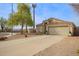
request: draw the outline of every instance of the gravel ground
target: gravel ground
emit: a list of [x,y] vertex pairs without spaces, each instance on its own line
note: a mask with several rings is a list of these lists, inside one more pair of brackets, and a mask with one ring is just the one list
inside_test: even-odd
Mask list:
[[39,52],[40,53],[38,53],[33,56],[79,56],[79,53],[78,55],[77,50],[79,50],[79,36],[75,36],[73,37],[68,37],[63,40],[62,41],[55,44],[48,48],[44,50]]

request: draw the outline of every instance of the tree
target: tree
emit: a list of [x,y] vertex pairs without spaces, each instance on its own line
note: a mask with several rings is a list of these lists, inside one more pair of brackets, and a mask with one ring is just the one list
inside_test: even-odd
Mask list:
[[18,4],[17,8],[17,12],[16,12],[12,14],[10,14],[9,21],[8,23],[11,25],[11,24],[16,25],[21,25],[21,34],[23,34],[23,28],[26,24],[26,32],[27,30],[27,26],[32,26],[33,24],[30,10],[30,6],[29,5],[24,3],[19,3],[21,4]]
[[28,12],[26,19],[26,33],[27,31],[27,24],[29,26],[33,26],[32,16],[31,15],[30,9],[29,6],[27,12],[28,10],[27,14]]
[[4,30],[5,32],[6,21],[2,16],[0,19],[0,25],[3,33]]
[[[18,16],[17,18],[18,14],[17,13],[13,13],[12,15],[12,12],[9,16],[7,24],[9,25],[7,26],[13,26],[14,24],[14,26],[19,24],[18,20]],[[20,17],[19,16],[19,18],[20,18]]]
[[79,13],[79,4],[77,3],[72,3],[68,5],[72,6],[75,11]]
[[23,33],[23,28],[25,24],[26,26],[26,32],[27,30],[27,26],[32,26],[33,24],[32,23],[32,19],[30,10],[30,6],[28,4],[22,3],[23,4],[18,4],[18,16],[21,18],[19,20],[21,24],[21,33]]

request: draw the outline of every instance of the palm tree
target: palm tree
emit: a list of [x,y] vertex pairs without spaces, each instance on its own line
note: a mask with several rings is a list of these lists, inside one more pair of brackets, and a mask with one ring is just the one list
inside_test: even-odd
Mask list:
[[33,28],[35,31],[35,12],[36,4],[32,4],[33,10]]
[[[12,13],[12,20],[13,18],[13,3],[11,3],[11,5],[12,11],[11,9]],[[13,23],[12,25],[12,34],[13,32]]]

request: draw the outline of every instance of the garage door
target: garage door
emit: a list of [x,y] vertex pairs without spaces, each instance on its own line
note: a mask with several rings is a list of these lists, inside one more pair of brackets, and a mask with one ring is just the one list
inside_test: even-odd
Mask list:
[[67,27],[49,27],[48,30],[49,35],[50,34],[59,35],[69,35],[69,28]]

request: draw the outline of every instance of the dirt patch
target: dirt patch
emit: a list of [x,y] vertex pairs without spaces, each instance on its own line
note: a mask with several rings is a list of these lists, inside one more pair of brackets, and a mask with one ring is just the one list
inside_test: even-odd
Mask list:
[[[3,41],[14,40],[25,39],[25,38],[30,37],[34,37],[38,35],[27,35],[27,37],[23,34],[18,34],[14,35],[7,37],[7,39]],[[2,38],[4,36],[5,37],[3,34]]]
[[7,40],[11,40],[20,39],[24,39],[30,37],[34,37],[38,35],[27,35],[27,37],[24,36],[26,35],[16,34],[18,35],[14,35],[8,38]]
[[78,56],[79,54],[78,55],[77,51],[79,48],[79,36],[75,36],[71,37],[68,37],[63,40],[60,42],[56,44],[55,44],[48,48],[44,50],[39,52],[40,53],[35,54],[35,56]]

